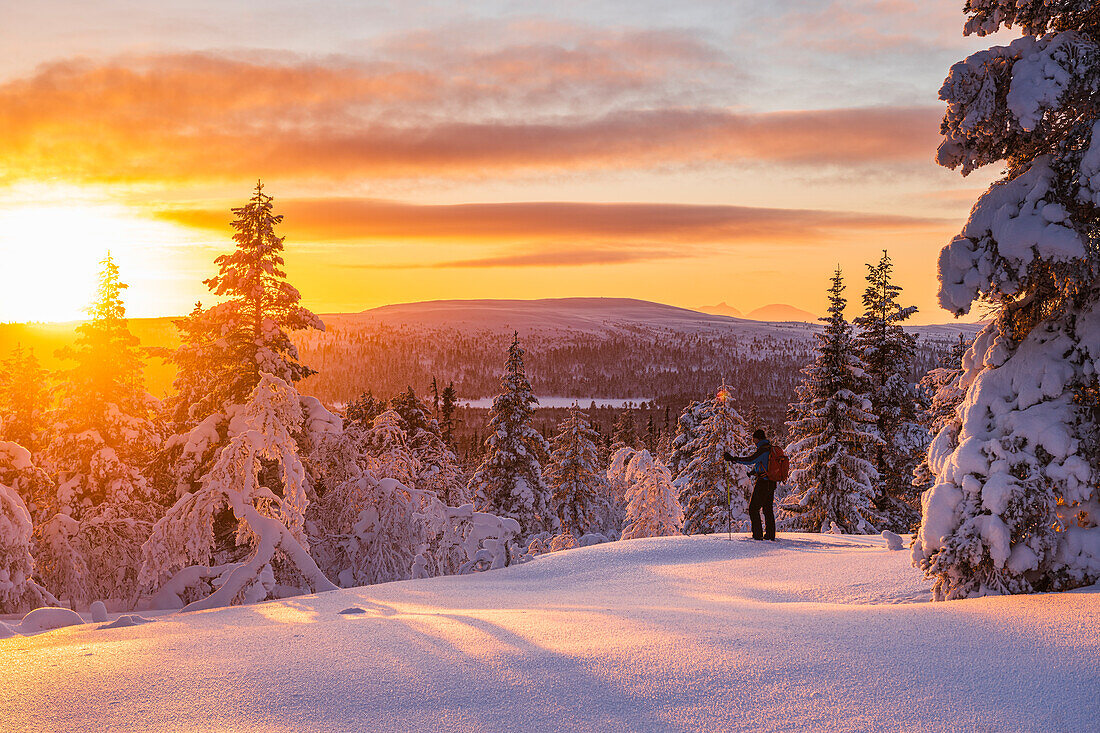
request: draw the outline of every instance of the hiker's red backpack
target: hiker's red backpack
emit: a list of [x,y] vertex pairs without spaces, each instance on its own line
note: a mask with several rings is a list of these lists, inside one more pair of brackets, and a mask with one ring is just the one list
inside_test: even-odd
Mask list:
[[789,459],[781,447],[774,444],[770,446],[766,472],[766,476],[769,481],[780,482],[787,480],[790,472],[790,466]]

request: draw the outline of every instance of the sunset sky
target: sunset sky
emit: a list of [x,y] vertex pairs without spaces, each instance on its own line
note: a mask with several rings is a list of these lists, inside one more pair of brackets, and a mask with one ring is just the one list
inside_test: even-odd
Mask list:
[[965,179],[932,163],[943,106],[935,96],[949,65],[991,41],[962,38],[961,0],[600,2],[242,2],[227,0],[0,3],[0,321],[77,319],[91,297],[98,262],[109,247],[121,266],[131,316],[174,315],[209,297],[201,283],[229,243],[229,208],[245,202],[259,177],[285,217],[288,270],[308,306],[318,312],[354,311],[388,303],[447,298],[634,297],[691,307],[725,301],[744,311],[778,301],[821,313],[829,271],[839,263],[847,273],[850,299],[858,303],[865,263],[887,248],[898,264],[898,280],[924,323],[950,320],[936,305],[935,259],[998,170],[980,171]]

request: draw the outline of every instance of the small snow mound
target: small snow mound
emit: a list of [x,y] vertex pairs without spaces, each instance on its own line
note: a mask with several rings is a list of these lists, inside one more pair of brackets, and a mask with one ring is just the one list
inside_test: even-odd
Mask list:
[[66,608],[56,607],[43,607],[31,611],[23,617],[20,628],[23,633],[35,633],[84,623],[83,619],[76,612]]
[[103,602],[97,600],[91,604],[90,609],[92,622],[101,623],[108,621],[106,606]]
[[888,530],[883,530],[880,535],[886,540],[888,550],[895,551],[903,549],[903,540],[901,536]]
[[122,615],[113,622],[96,627],[100,630],[119,628],[130,627],[152,622],[154,620],[144,618],[138,615]]
[[579,546],[584,547],[605,543],[609,541],[607,537],[600,533],[593,532],[582,535],[578,541]]
[[345,615],[351,615],[362,614],[366,613],[365,609],[358,607],[350,607],[342,610],[338,612],[338,614]]

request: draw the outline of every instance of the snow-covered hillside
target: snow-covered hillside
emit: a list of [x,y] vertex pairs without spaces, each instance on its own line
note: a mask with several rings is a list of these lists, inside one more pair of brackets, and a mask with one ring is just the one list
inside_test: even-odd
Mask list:
[[[746,337],[801,338],[808,340],[819,324],[801,322],[802,318],[813,319],[809,314],[786,306],[771,306],[758,310],[762,315],[787,313],[796,320],[783,321],[740,318],[629,298],[577,298],[525,300],[444,300],[388,305],[355,314],[329,314],[324,316],[326,323],[400,326],[462,330],[519,331],[523,334],[535,331],[556,331],[602,335],[643,330],[687,333],[704,332],[730,334]],[[978,325],[959,322],[940,325],[914,326],[907,329],[933,339],[954,340],[960,332],[971,338],[978,330]]]
[[1100,590],[927,604],[928,584],[909,565],[908,551],[888,551],[882,538],[783,534],[779,543],[757,543],[736,535],[633,540],[546,555],[528,564],[477,575],[390,583],[244,607],[152,617],[155,622],[111,629],[101,622],[1,640],[0,721],[9,730],[477,730],[713,731],[718,730],[1094,730],[1100,722]]

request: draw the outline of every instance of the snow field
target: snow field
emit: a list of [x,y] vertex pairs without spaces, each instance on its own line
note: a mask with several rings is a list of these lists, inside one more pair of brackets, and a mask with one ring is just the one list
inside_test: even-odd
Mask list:
[[1062,594],[986,598],[930,604],[929,583],[909,566],[909,552],[888,550],[884,537],[781,534],[779,543],[753,542],[744,535],[651,538],[610,543],[545,555],[527,564],[470,576],[454,576],[381,584],[247,606],[158,616],[155,623],[112,629],[84,625],[0,641],[5,683],[0,686],[0,720],[11,730],[465,730],[713,731],[718,730],[1088,730],[1100,720],[1100,606],[1096,587]]

